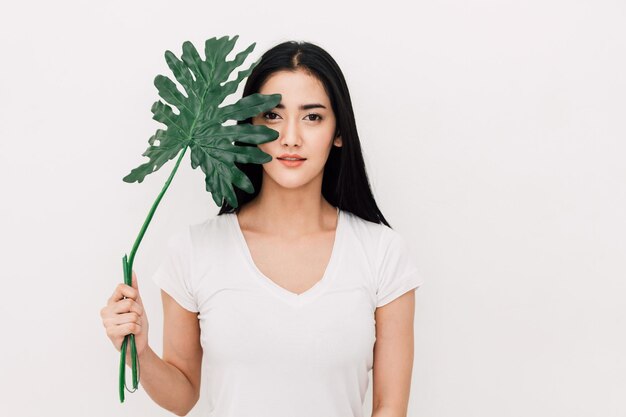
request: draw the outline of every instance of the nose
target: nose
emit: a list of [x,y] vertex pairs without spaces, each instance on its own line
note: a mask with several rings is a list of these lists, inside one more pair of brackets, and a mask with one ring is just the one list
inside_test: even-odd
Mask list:
[[279,139],[282,146],[292,147],[293,146],[301,146],[301,133],[296,120],[293,119],[283,124],[282,128],[279,132]]

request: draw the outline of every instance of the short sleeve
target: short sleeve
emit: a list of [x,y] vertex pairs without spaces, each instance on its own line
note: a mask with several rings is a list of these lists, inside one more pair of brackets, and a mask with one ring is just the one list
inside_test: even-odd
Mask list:
[[380,243],[378,261],[378,271],[377,302],[376,307],[381,307],[389,303],[407,292],[420,286],[423,282],[422,276],[414,260],[409,247],[405,239],[399,233],[392,229],[388,229],[388,233],[383,233]]
[[193,255],[191,238],[188,228],[181,232],[177,233],[171,236],[168,241],[166,254],[152,277],[153,282],[170,296],[185,309],[192,312],[199,312],[191,284],[191,260]]

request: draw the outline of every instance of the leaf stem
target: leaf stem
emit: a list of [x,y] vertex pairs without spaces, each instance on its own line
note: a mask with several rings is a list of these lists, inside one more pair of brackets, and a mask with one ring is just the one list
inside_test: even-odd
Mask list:
[[[153,204],[136,239],[128,258],[125,254],[123,260],[124,283],[132,287],[132,266],[136,252],[158,206],[169,186],[183,158],[188,146],[185,146],[179,156],[174,167],[157,198]],[[135,342],[134,334],[129,334],[125,336],[120,353],[119,384],[119,390],[120,402],[123,403],[125,398],[124,394],[126,378],[125,376],[126,354],[128,344],[130,341],[131,353],[132,382],[134,391],[138,388],[139,378],[139,366]]]
[[[170,184],[181,162],[186,151],[188,146],[185,146],[180,154],[178,159],[173,169],[160,193],[154,203],[146,219],[134,244],[130,253],[128,262],[129,270],[132,274],[132,268],[135,255],[141,241],[153,216],[159,204]],[[126,285],[131,285],[131,282],[127,282]],[[128,278],[132,279],[132,275]]]

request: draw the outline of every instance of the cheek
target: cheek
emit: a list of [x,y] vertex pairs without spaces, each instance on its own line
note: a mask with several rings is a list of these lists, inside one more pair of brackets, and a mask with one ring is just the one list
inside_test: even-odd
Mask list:
[[262,144],[258,144],[257,147],[259,149],[262,151],[271,155],[271,151],[270,150],[272,146],[275,146],[275,142],[278,142],[276,141],[271,141],[273,142],[269,142]]
[[328,126],[319,127],[310,131],[305,138],[306,143],[307,142],[319,152],[331,147],[334,139],[335,127],[330,125]]

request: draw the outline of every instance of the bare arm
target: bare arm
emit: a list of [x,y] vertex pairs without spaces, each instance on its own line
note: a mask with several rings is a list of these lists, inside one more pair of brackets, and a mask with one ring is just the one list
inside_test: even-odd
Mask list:
[[406,417],[409,398],[414,355],[414,331],[415,293],[412,289],[388,304],[376,309],[375,315],[376,323],[376,341],[374,347],[373,385],[373,408],[372,417]]
[[197,402],[199,397],[202,355],[202,349],[200,343],[200,330],[197,314],[188,311],[179,305],[173,298],[161,290],[164,317],[163,344],[163,359],[159,358],[154,351],[148,347],[139,358],[141,384],[152,399],[162,407],[178,415],[183,416],[189,412]]
[[[179,415],[186,415],[193,407],[198,400],[199,394],[202,354],[199,325],[197,315],[184,309],[162,290],[164,317],[164,334],[163,359],[159,358],[148,344],[148,318],[143,306],[137,283],[137,278],[133,270],[132,277],[132,286],[119,284],[105,306],[100,312],[106,333],[119,352],[124,338],[127,334],[134,333],[140,369],[140,383],[152,399],[162,407]],[[127,350],[126,365],[131,366],[131,356],[130,349]]]

